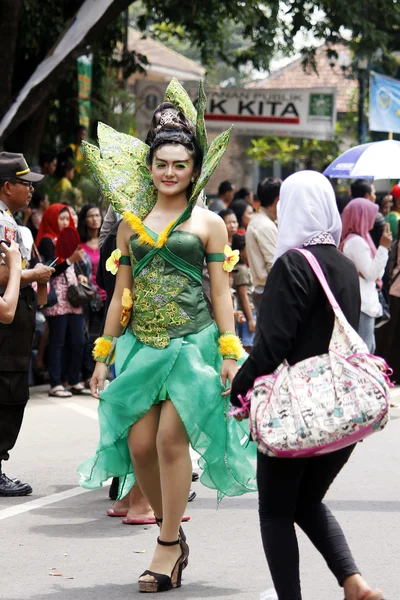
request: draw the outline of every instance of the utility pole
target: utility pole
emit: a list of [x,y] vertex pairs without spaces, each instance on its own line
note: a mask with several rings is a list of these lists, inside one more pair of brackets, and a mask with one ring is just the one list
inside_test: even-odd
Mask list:
[[359,94],[358,109],[358,141],[360,145],[366,143],[367,133],[367,127],[365,115],[365,102],[367,83],[368,63],[368,59],[363,57],[358,58],[356,63],[357,67],[358,79]]

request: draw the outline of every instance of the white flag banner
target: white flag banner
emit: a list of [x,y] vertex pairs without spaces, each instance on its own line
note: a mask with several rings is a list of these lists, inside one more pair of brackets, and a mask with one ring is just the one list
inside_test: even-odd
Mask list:
[[75,16],[71,24],[51,53],[38,66],[19,93],[16,99],[2,119],[0,123],[0,137],[2,136],[13,119],[22,103],[28,96],[31,90],[39,84],[80,44],[87,34],[112,4],[115,0],[85,0],[85,1]]

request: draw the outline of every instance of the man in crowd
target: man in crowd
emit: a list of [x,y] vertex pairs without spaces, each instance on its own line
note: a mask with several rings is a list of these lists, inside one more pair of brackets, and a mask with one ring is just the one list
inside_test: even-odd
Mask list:
[[[351,183],[351,191],[352,199],[359,198],[365,198],[375,204],[376,198],[376,192],[375,187],[371,180],[363,179],[357,179]],[[380,241],[385,229],[385,219],[381,212],[378,212],[376,216],[374,226],[370,233],[372,239],[376,247],[379,247]]]
[[57,167],[57,156],[55,152],[41,152],[39,159],[39,165],[33,167],[31,171],[42,174],[43,176],[42,180],[35,185],[35,191],[36,191],[48,196],[51,201],[54,186],[57,180],[54,178]]
[[[0,152],[0,239],[7,242],[13,240],[20,244],[22,265],[21,288],[15,318],[11,324],[0,324],[0,496],[23,496],[32,493],[32,486],[17,479],[10,479],[2,472],[2,462],[9,459],[9,452],[15,445],[22,423],[25,408],[29,395],[29,369],[32,341],[35,325],[35,300],[31,283],[47,284],[54,269],[38,263],[34,269],[25,269],[27,255],[18,226],[13,216],[17,212],[26,208],[29,204],[33,190],[32,184],[41,180],[44,175],[31,172],[22,154]],[[4,293],[8,278],[8,267],[4,264],[0,264],[0,294]]]
[[259,210],[253,217],[248,226],[246,233],[246,246],[248,259],[254,285],[254,292],[253,296],[256,312],[258,313],[266,281],[269,273],[272,267],[276,246],[277,230],[277,205],[279,200],[280,188],[282,183],[280,179],[271,177],[263,180],[259,183],[257,190],[257,195],[260,206]]
[[57,157],[55,153],[49,152],[44,152],[40,154],[39,160],[40,172],[45,176],[54,176],[57,166]]
[[232,201],[234,197],[234,186],[228,181],[224,181],[219,185],[218,192],[218,198],[212,201],[208,209],[213,212],[218,213],[228,208]]

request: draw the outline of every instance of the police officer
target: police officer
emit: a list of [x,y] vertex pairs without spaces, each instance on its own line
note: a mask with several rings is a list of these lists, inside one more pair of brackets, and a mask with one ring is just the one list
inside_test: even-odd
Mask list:
[[[30,485],[19,480],[7,477],[2,470],[2,465],[9,457],[9,452],[15,445],[22,423],[25,408],[29,395],[29,369],[32,341],[35,325],[35,316],[34,293],[31,286],[31,282],[47,283],[54,269],[38,263],[34,269],[27,269],[27,255],[18,226],[13,216],[18,211],[25,209],[29,204],[33,190],[32,184],[41,180],[43,175],[31,172],[22,154],[0,152],[0,240],[16,241],[20,246],[22,264],[21,287],[15,318],[10,325],[0,324],[0,496],[24,496],[33,492]],[[0,266],[0,294],[4,293],[8,278],[8,268],[3,262]]]

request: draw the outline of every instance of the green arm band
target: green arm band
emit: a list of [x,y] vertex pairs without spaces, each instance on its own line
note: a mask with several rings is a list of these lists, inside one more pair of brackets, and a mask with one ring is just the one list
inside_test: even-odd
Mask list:
[[225,254],[223,253],[211,253],[206,255],[206,259],[207,263],[212,262],[224,262],[225,260]]
[[122,255],[119,260],[119,264],[122,265],[127,266],[131,266],[130,258],[129,255]]

